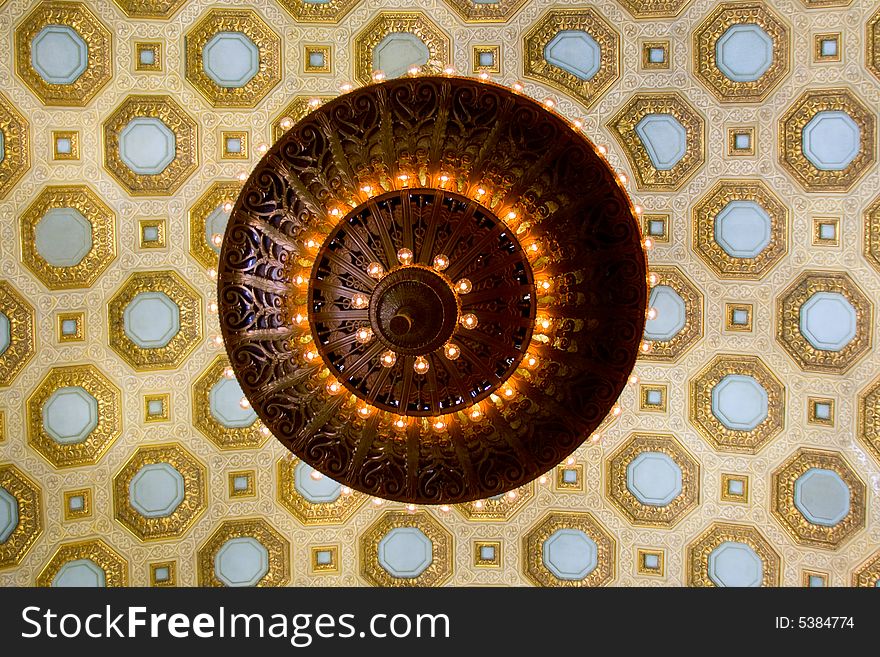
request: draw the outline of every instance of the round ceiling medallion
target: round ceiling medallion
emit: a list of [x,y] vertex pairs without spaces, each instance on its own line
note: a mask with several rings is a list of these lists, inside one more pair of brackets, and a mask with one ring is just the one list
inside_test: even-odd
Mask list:
[[614,405],[635,363],[644,329],[648,283],[640,230],[632,206],[616,175],[591,142],[562,118],[527,97],[497,85],[464,78],[424,76],[398,79],[354,90],[316,109],[281,137],[255,168],[235,203],[223,241],[219,271],[220,323],[230,362],[249,404],[280,442],[314,468],[344,485],[382,498],[428,504],[451,504],[495,496],[523,485],[560,463],[596,429]]

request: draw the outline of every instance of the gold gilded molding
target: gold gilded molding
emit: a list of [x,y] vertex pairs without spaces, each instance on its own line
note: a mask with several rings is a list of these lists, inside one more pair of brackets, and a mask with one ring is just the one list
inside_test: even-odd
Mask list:
[[[875,161],[875,116],[851,90],[841,88],[807,90],[796,100],[778,121],[778,143],[779,163],[798,183],[806,192],[823,191],[847,191],[860,179]],[[843,170],[821,170],[807,159],[803,151],[803,130],[819,111],[841,111],[849,115],[860,131],[860,148],[858,154]]]
[[474,2],[474,0],[444,0],[465,23],[500,23],[509,21],[525,4],[528,0],[496,0],[492,2]]
[[877,77],[880,78],[880,9],[869,18],[866,27],[866,68]]
[[0,131],[3,137],[3,156],[0,160],[0,201],[4,198],[30,167],[30,142],[28,121],[16,109],[5,95],[0,91]]
[[[333,64],[333,44],[324,45],[320,44],[308,44],[303,46],[303,73],[331,73]],[[314,66],[311,62],[312,55],[319,55],[322,63]]]
[[43,531],[43,518],[41,506],[42,494],[39,486],[12,463],[0,464],[0,487],[17,501],[18,509],[18,524],[4,542],[0,543],[0,569],[8,568],[19,564]]
[[[130,195],[137,196],[171,196],[198,167],[198,125],[177,102],[167,95],[129,95],[103,123],[103,166]],[[175,159],[159,174],[137,174],[122,161],[119,151],[119,135],[131,120],[142,117],[157,118],[175,135]]]
[[326,0],[322,2],[318,2],[307,0],[278,0],[279,4],[297,21],[303,23],[337,23],[343,19],[361,0]]
[[157,587],[173,587],[177,586],[177,562],[173,560],[170,561],[156,562],[149,564],[150,574],[150,586]]
[[[762,2],[740,3],[742,2],[720,4],[693,33],[693,67],[695,75],[720,102],[734,102],[749,103],[761,101],[782,82],[790,70],[790,42],[789,31],[778,15]],[[727,77],[717,66],[716,47],[718,41],[730,27],[740,24],[758,25],[772,40],[772,61],[767,69],[757,80],[736,82]]]
[[[836,549],[855,532],[865,527],[866,518],[866,487],[843,456],[837,452],[800,448],[773,472],[771,488],[773,496],[770,511],[795,541],[802,544],[825,549]],[[795,482],[811,468],[830,470],[838,474],[850,491],[850,512],[839,522],[833,526],[815,524],[809,521],[795,505]]]
[[[149,271],[132,273],[108,303],[108,322],[109,346],[136,371],[171,369],[178,367],[202,339],[202,317],[201,296],[174,271]],[[164,347],[144,349],[140,347],[125,333],[123,314],[129,303],[141,292],[162,292],[176,304],[179,310],[179,330]]]
[[844,7],[846,7],[852,4],[853,0],[800,0],[808,8]]
[[[719,278],[758,280],[762,278],[788,253],[788,240],[789,210],[769,187],[760,180],[739,180],[720,180],[694,207],[692,215],[692,244],[694,250]],[[754,201],[770,216],[770,242],[755,258],[739,258],[729,255],[715,239],[716,216],[732,201]]]
[[[79,131],[51,131],[52,149],[52,158],[56,161],[74,161],[80,159],[79,136]],[[69,148],[65,151],[62,150],[61,146],[64,141],[68,142]]]
[[444,31],[419,10],[410,12],[381,12],[355,36],[354,51],[355,78],[360,82],[366,84],[371,82],[373,69],[373,50],[389,34],[403,32],[411,33],[420,39],[428,49],[429,55],[428,61],[424,66],[430,69],[444,69],[451,61],[451,41]]
[[213,416],[210,406],[210,393],[213,386],[223,378],[225,372],[230,365],[225,355],[220,354],[216,357],[193,383],[192,394],[193,425],[197,428],[220,449],[250,449],[262,446],[270,435],[257,418],[251,425],[244,427],[226,427]]
[[[706,131],[704,118],[686,100],[674,92],[653,92],[635,94],[606,124],[623,149],[632,168],[636,184],[639,189],[655,191],[676,191],[693,176],[705,163]],[[673,116],[686,132],[685,154],[669,169],[657,169],[635,127],[647,116],[656,114]]]
[[317,100],[320,104],[333,98],[335,96],[321,95],[313,96],[294,96],[290,103],[280,112],[271,125],[271,131],[273,143],[279,139],[287,130],[306,116],[314,109],[309,102]]
[[277,462],[277,500],[285,508],[300,522],[305,526],[322,525],[336,525],[345,523],[367,500],[367,496],[363,493],[351,489],[343,490],[334,502],[320,503],[313,503],[303,497],[296,489],[296,467],[300,462],[298,458],[284,458]]
[[709,557],[712,551],[726,541],[746,544],[753,549],[762,561],[763,567],[761,586],[766,587],[778,586],[781,572],[781,559],[779,555],[758,529],[752,526],[730,523],[716,522],[711,525],[694,541],[686,547],[686,560],[687,586],[710,587],[717,585],[710,578],[708,573]]
[[268,551],[268,570],[255,586],[260,587],[273,587],[284,586],[289,582],[291,574],[290,552],[291,546],[287,539],[263,518],[245,518],[223,521],[202,546],[198,549],[197,564],[198,586],[222,587],[224,583],[215,576],[214,566],[216,554],[227,541],[234,538],[250,537],[255,539]]
[[[501,73],[501,45],[474,45],[472,48],[472,73],[478,73],[497,74]],[[490,55],[492,64],[481,64],[481,55]]]
[[[92,500],[93,496],[93,492],[91,488],[81,488],[63,492],[63,513],[65,521],[77,520],[92,517],[93,505]],[[73,501],[78,498],[81,500],[81,504],[76,507],[72,506]]]
[[188,1],[186,0],[112,0],[129,18],[169,19]]
[[[665,550],[660,550],[644,549],[638,548],[636,556],[636,568],[638,574],[652,576],[661,577],[665,577]],[[648,560],[653,558],[655,562],[649,563]]]
[[[75,312],[59,313],[56,317],[56,340],[61,343],[72,342],[81,342],[85,341],[85,313],[81,311]],[[69,322],[73,322],[75,327],[73,332],[65,332],[65,325]]]
[[[589,8],[572,10],[548,10],[525,35],[523,41],[524,51],[523,72],[525,77],[537,80],[564,93],[570,94],[589,108],[597,102],[620,77],[620,36],[597,10]],[[599,46],[601,62],[598,71],[587,81],[549,63],[544,56],[546,46],[559,32],[565,30],[578,30],[586,32]]]
[[[690,382],[689,419],[702,437],[717,451],[756,454],[784,429],[786,396],[784,386],[759,357],[752,356],[720,354],[707,364]],[[712,390],[723,378],[731,374],[750,376],[766,391],[768,399],[768,415],[751,431],[728,429],[714,414],[712,408]]]
[[[387,511],[365,530],[360,536],[360,573],[368,583],[374,586],[393,587],[406,587],[411,586],[426,587],[439,586],[445,583],[452,575],[454,564],[454,540],[452,535],[442,524],[426,511],[408,512]],[[378,547],[381,540],[394,528],[415,527],[422,531],[432,543],[432,561],[422,573],[415,577],[409,578],[394,577],[381,566],[378,559]]]
[[528,484],[504,494],[485,499],[454,505],[455,509],[466,519],[470,521],[484,521],[488,522],[509,520],[532,500],[535,494],[535,482],[533,481]]
[[[46,186],[20,217],[20,243],[23,262],[49,290],[72,289],[90,287],[117,256],[116,235],[116,215],[87,185]],[[38,251],[36,245],[36,227],[47,212],[59,208],[71,208],[77,210],[91,225],[91,248],[78,264],[68,267],[57,267],[49,264]]]
[[859,396],[858,405],[857,436],[860,442],[864,445],[874,458],[876,462],[880,464],[880,377],[876,377]]
[[101,539],[90,540],[61,544],[56,550],[52,557],[36,578],[36,586],[43,587],[51,586],[53,580],[64,564],[73,561],[83,559],[91,561],[104,571],[106,587],[123,587],[128,586],[129,574],[129,565],[127,560]]
[[864,212],[864,238],[863,242],[864,254],[865,259],[880,273],[880,197],[877,197]]
[[[163,42],[136,42],[134,45],[134,61],[135,71],[142,72],[160,72],[164,69]],[[144,61],[142,53],[150,53],[147,57],[147,61]]]
[[[792,359],[805,371],[843,374],[868,353],[872,344],[873,316],[873,304],[859,287],[845,272],[805,271],[782,294],[777,302],[776,325],[776,339]],[[856,312],[856,332],[851,341],[838,351],[816,349],[802,334],[800,328],[800,308],[816,292],[834,292],[844,296]]]
[[189,211],[189,226],[190,252],[197,261],[205,268],[216,268],[220,257],[214,246],[207,241],[206,234],[206,224],[208,218],[214,210],[227,203],[234,204],[241,189],[241,184],[234,181],[220,181],[212,184],[198,199]]
[[[538,586],[553,587],[595,587],[609,584],[616,577],[617,546],[616,541],[593,515],[587,512],[551,512],[542,518],[522,539],[522,563],[525,575],[529,581]],[[558,578],[546,566],[543,561],[543,543],[559,529],[575,529],[583,532],[597,544],[597,566],[581,580],[570,580]]]
[[658,18],[671,18],[677,16],[690,4],[691,0],[619,0],[620,4],[637,19]]
[[685,323],[681,330],[669,340],[664,341],[656,340],[650,341],[651,349],[648,353],[640,352],[638,358],[645,361],[670,362],[675,362],[696,344],[703,337],[703,295],[699,290],[681,270],[674,266],[653,266],[650,271],[657,275],[657,285],[668,286],[676,292],[685,303]]
[[484,568],[502,568],[503,549],[502,540],[492,541],[479,540],[473,542],[473,562],[475,567]]
[[880,580],[880,551],[878,551],[861,564],[853,573],[851,582],[853,587],[877,587]]
[[[254,107],[282,80],[281,39],[257,13],[250,9],[211,9],[185,36],[186,63],[185,68],[185,77],[213,107]],[[203,51],[207,43],[217,34],[223,32],[243,33],[259,50],[259,70],[245,85],[238,87],[219,86],[204,70]]]
[[[723,501],[741,503],[747,504],[749,500],[749,477],[746,475],[721,473],[721,484],[720,499]],[[740,490],[733,489],[733,484],[737,484]]]
[[[168,443],[142,447],[133,454],[113,478],[114,517],[141,541],[153,541],[181,536],[189,529],[207,508],[207,471],[203,464],[180,444]],[[133,478],[145,465],[167,463],[180,474],[184,483],[184,498],[169,515],[158,517],[145,517],[132,505],[130,497],[130,486]]]
[[[340,549],[339,545],[322,545],[311,547],[311,571],[317,574],[337,574],[340,570],[339,555]],[[325,558],[321,555],[327,555]]]
[[[96,464],[119,436],[122,428],[121,391],[95,366],[89,364],[59,367],[51,369],[26,401],[27,443],[57,469]],[[54,392],[63,387],[81,387],[97,401],[97,425],[81,442],[69,443],[58,443],[45,429],[43,421],[43,407]]]
[[0,387],[10,386],[18,374],[36,353],[36,343],[35,310],[10,283],[4,280],[0,280],[0,311],[9,321],[10,342],[4,351],[0,355]]
[[[86,106],[111,79],[113,68],[113,53],[111,33],[84,3],[76,2],[51,2],[42,3],[24,19],[15,31],[15,55],[16,73],[42,103],[52,106]],[[87,67],[76,80],[68,84],[57,84],[46,82],[32,65],[32,41],[44,28],[50,26],[66,26],[74,30],[87,46]]]
[[[697,461],[672,434],[650,433],[634,433],[607,459],[605,468],[606,496],[623,514],[629,521],[636,525],[666,527],[673,527],[700,504],[700,467]],[[680,468],[682,477],[682,491],[671,501],[664,506],[645,505],[630,491],[628,484],[628,465],[641,454],[651,452],[666,454]]]

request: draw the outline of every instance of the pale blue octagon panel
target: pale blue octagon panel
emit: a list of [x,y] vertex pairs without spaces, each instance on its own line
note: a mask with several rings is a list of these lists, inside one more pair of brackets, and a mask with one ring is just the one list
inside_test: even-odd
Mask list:
[[53,84],[73,84],[85,71],[88,65],[88,46],[79,34],[72,28],[66,25],[50,25],[43,28],[33,39],[31,45],[31,62],[33,67],[46,83]]
[[710,553],[708,561],[708,574],[710,578],[718,587],[760,587],[763,576],[763,563],[757,553],[748,544],[730,541],[724,541]]
[[569,73],[582,80],[587,81],[595,76],[601,65],[601,48],[592,36],[583,30],[564,30],[557,33],[545,47],[544,52],[544,57],[547,62]]
[[373,50],[373,70],[381,70],[388,79],[398,77],[406,73],[410,67],[423,65],[428,62],[430,55],[428,48],[416,35],[405,32],[393,32],[385,37]]
[[0,544],[5,543],[11,535],[18,525],[19,520],[18,505],[17,499],[3,487],[0,487]]
[[750,376],[735,374],[728,374],[712,389],[712,413],[724,426],[731,430],[751,431],[759,425],[768,416],[769,408],[769,402],[767,393],[757,380]]
[[686,155],[687,143],[687,132],[678,120],[672,114],[649,114],[642,118],[636,126],[635,129],[645,148],[654,167],[659,170],[670,170]]
[[5,159],[5,136],[4,132],[0,129],[0,163]]
[[224,235],[226,230],[230,214],[224,210],[223,204],[221,204],[210,213],[206,219],[205,238],[209,246],[219,254],[221,248],[213,244],[212,239],[214,234]]
[[141,175],[156,175],[162,173],[174,159],[176,155],[176,137],[167,125],[159,119],[154,117],[138,117],[131,120],[119,134],[119,155],[124,164],[135,173]]
[[212,37],[204,47],[202,55],[204,72],[219,86],[229,88],[237,88],[245,86],[259,71],[259,49],[247,35],[239,32],[219,32]]
[[236,587],[255,586],[269,571],[269,557],[268,550],[256,539],[252,537],[238,537],[229,539],[220,549],[214,557],[214,568],[215,576],[227,586]]
[[754,201],[750,200],[733,200],[726,204],[716,216],[714,224],[714,238],[716,242],[729,256],[736,258],[755,258],[769,245],[771,238],[771,218],[764,208]]
[[644,336],[647,340],[669,341],[682,330],[686,322],[686,306],[684,301],[678,293],[671,287],[664,285],[657,285],[651,291],[649,299],[649,307],[654,308],[657,314],[654,319],[646,320]]
[[773,56],[773,40],[758,24],[733,24],[718,40],[716,44],[716,64],[718,68],[726,77],[735,82],[752,82],[760,79],[772,64]]
[[433,559],[433,547],[429,538],[419,529],[415,527],[398,527],[390,530],[381,540],[378,545],[378,562],[383,569],[394,577],[401,578],[416,578],[429,567]]
[[304,499],[313,504],[334,503],[341,494],[341,485],[335,481],[323,475],[317,479],[313,479],[312,474],[317,471],[301,460],[295,468],[294,477],[294,484],[297,491]]
[[584,578],[595,569],[598,563],[598,552],[596,543],[583,531],[576,529],[565,528],[557,530],[546,539],[542,546],[542,559],[544,564],[553,575],[560,579],[567,580],[580,580]]
[[850,513],[850,489],[836,471],[819,468],[810,468],[796,480],[794,488],[794,504],[807,520],[814,524],[832,527],[841,522]]
[[77,209],[66,207],[49,209],[35,226],[35,239],[34,244],[37,251],[50,266],[57,267],[70,267],[78,265],[92,248],[92,225]]
[[857,331],[857,315],[855,309],[846,297],[839,293],[821,291],[813,294],[799,309],[799,330],[806,340],[816,349],[826,351],[839,351],[852,341]]
[[805,126],[802,133],[802,147],[804,155],[818,170],[844,170],[855,158],[861,149],[861,135],[858,125],[846,112],[833,110],[819,111]]
[[184,478],[172,465],[163,462],[144,465],[134,476],[129,485],[129,499],[132,506],[136,511],[145,517],[150,518],[164,517],[173,513],[184,499],[185,493]]
[[43,406],[42,413],[43,426],[46,431],[58,444],[73,444],[83,442],[98,425],[98,402],[90,393],[80,386],[61,387],[54,391]]
[[683,479],[682,472],[678,464],[665,453],[657,452],[642,452],[627,465],[627,489],[643,504],[651,506],[666,506],[679,496],[682,491]]
[[123,326],[125,334],[136,344],[142,348],[162,348],[180,331],[179,307],[164,292],[143,292],[136,295],[126,307],[123,314]]
[[2,312],[0,312],[0,356],[4,353],[11,343],[11,326],[8,317]]
[[209,405],[212,416],[226,428],[242,428],[251,426],[258,417],[252,408],[242,408],[240,402],[245,395],[236,379],[221,378],[211,389],[209,395]]
[[90,559],[78,559],[63,564],[52,581],[51,586],[56,587],[106,587],[106,577],[105,573],[101,567]]

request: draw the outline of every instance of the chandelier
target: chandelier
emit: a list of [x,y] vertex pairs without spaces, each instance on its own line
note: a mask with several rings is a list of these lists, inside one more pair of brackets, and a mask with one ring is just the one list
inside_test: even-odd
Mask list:
[[218,276],[221,331],[232,367],[249,403],[276,438],[303,461],[342,484],[377,497],[411,503],[450,504],[497,496],[530,482],[566,459],[603,422],[626,384],[641,345],[647,305],[647,267],[637,217],[623,186],[598,149],[564,118],[521,93],[484,81],[449,76],[414,76],[355,89],[319,107],[285,133],[264,156],[242,187],[223,239]]

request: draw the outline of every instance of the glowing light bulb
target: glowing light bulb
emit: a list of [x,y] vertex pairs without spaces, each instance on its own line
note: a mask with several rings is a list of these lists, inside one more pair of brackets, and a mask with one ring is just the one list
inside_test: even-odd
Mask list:
[[542,290],[546,291],[550,289],[551,287],[551,282],[547,280],[545,280],[541,282],[539,286]]
[[607,153],[607,149],[604,145],[601,145],[597,146],[597,149],[600,154],[604,155]]
[[419,74],[420,70],[421,69],[417,66],[412,66],[408,69],[408,73],[411,75],[415,75]]
[[511,211],[507,213],[506,218],[509,220],[514,220],[517,218],[517,214],[515,211]]
[[503,394],[505,398],[510,399],[514,397],[515,395],[515,391],[513,388],[509,387],[505,387],[503,390]]
[[440,177],[440,181],[443,183],[445,183],[449,181],[449,176],[445,175],[441,175]]
[[260,428],[260,432],[265,436],[267,436],[271,433],[268,427],[264,425],[263,424]]
[[352,493],[352,489],[350,487],[346,486],[342,486],[341,489],[341,493],[344,495],[349,495]]
[[223,206],[223,210],[228,213],[230,213],[233,209],[233,204],[234,203],[226,201]]
[[635,205],[634,207],[635,213],[641,215],[643,212],[643,208],[639,205]]
[[262,142],[264,143],[260,143],[257,147],[257,151],[261,154],[265,154],[268,151],[269,147],[268,143]]
[[453,360],[457,359],[460,355],[460,348],[456,344],[449,342],[444,347],[444,354],[448,360]]
[[435,270],[439,271],[443,271],[448,267],[450,262],[448,256],[441,254],[439,254],[433,258],[433,266]]
[[470,280],[466,278],[459,280],[455,285],[456,291],[460,294],[465,294],[469,293],[472,289],[472,284]]
[[298,313],[294,316],[294,320],[296,324],[303,324],[307,319],[307,315],[306,315],[302,313]]
[[220,233],[214,233],[211,238],[211,242],[214,246],[219,248],[222,245],[223,237]]
[[372,79],[375,81],[381,81],[385,79],[385,74],[382,70],[377,70],[372,72]]
[[538,362],[538,360],[535,356],[529,355],[525,360],[527,366],[531,368],[536,366]]
[[573,122],[573,126],[577,129],[581,129],[583,126],[583,125],[582,121],[578,120],[574,120]]
[[395,427],[396,428],[401,430],[406,428],[406,421],[401,417],[397,419],[393,423]]
[[209,313],[214,314],[218,313],[218,306],[217,302],[213,301],[210,301],[207,306]]
[[384,274],[384,268],[381,263],[375,262],[371,262],[367,267],[367,272],[369,276],[375,279],[381,279]]
[[640,350],[644,353],[649,353],[652,349],[652,344],[648,341],[643,341],[640,347]]
[[408,513],[415,513],[417,507],[413,504],[406,504],[406,509]]
[[223,377],[227,379],[232,379],[235,377],[233,369],[230,367],[225,367],[223,371]]
[[353,85],[349,83],[343,83],[339,85],[340,92],[347,93],[353,90]]
[[302,275],[298,274],[294,276],[293,281],[295,285],[299,287],[303,285],[304,284],[306,280]]
[[369,185],[363,185],[361,189],[364,193],[369,195],[372,191],[372,187]]
[[338,393],[342,390],[342,386],[339,382],[334,380],[327,383],[326,385],[326,389],[328,393],[334,395]]
[[476,328],[478,324],[478,320],[476,316],[472,313],[467,313],[461,317],[460,321],[463,326],[468,329],[472,329]]
[[574,457],[569,456],[566,461],[566,464],[570,466],[574,464],[576,462],[575,461]]
[[510,491],[507,493],[507,497],[512,500],[515,499],[516,499],[517,495],[516,491]]
[[311,362],[315,360],[318,356],[318,353],[312,349],[308,349],[304,354],[304,357],[306,361]]
[[474,507],[477,509],[483,509],[481,508],[485,505],[484,504],[482,500],[478,500],[474,502]]
[[322,101],[318,98],[310,98],[308,102],[309,107],[313,108],[317,108],[321,103]]
[[658,313],[656,309],[652,307],[648,309],[647,314],[646,312],[647,319],[652,320],[656,318]]
[[372,411],[370,407],[366,405],[361,405],[357,411],[360,416],[365,418],[370,416]]
[[318,481],[322,479],[323,478],[323,474],[317,470],[313,470],[310,474],[310,478],[316,481]]
[[547,98],[543,101],[545,106],[551,109],[556,105],[554,104],[556,104],[554,100],[550,98]]
[[634,385],[638,384],[640,380],[638,376],[634,374],[629,377],[629,383],[633,385]]
[[552,323],[550,319],[548,318],[542,318],[539,322],[540,327],[545,330],[549,329]]
[[445,421],[438,419],[432,425],[435,431],[441,432],[445,430],[447,426]]
[[451,66],[446,66],[443,70],[446,75],[454,75],[456,71],[455,72],[455,68]]
[[643,242],[645,249],[649,250],[653,248],[654,244],[654,243],[653,239],[649,237],[650,238],[645,238],[644,242]]
[[479,77],[479,79],[483,81],[487,81],[489,78],[489,77],[488,73],[484,72],[481,72],[478,77]]
[[373,337],[373,332],[371,328],[367,327],[361,327],[356,333],[356,339],[360,344],[365,344],[371,341]]
[[486,192],[487,191],[483,188],[478,188],[476,191],[476,195],[481,196],[485,194]]
[[428,362],[423,356],[417,356],[413,364],[414,371],[418,374],[424,374],[431,368]]
[[612,416],[617,417],[621,414],[622,410],[619,404],[615,404],[612,408]]
[[440,506],[440,510],[445,513],[449,512],[450,510],[450,506],[445,504]]
[[351,304],[353,308],[359,309],[363,309],[369,306],[369,297],[362,293],[355,293],[352,297]]
[[289,117],[283,117],[280,122],[280,126],[285,130],[289,129],[293,124],[293,120]]
[[512,85],[512,89],[517,92],[522,92],[524,87],[523,86],[520,82],[514,82]]
[[409,176],[406,174],[401,174],[397,177],[402,183],[405,187],[408,184]]
[[528,248],[529,253],[536,254],[540,249],[540,245],[536,242],[532,242],[528,247]]
[[248,179],[248,174],[244,172],[240,172],[237,177],[240,182],[244,182]]
[[650,273],[648,277],[648,281],[651,286],[656,286],[659,280],[658,274],[654,273]]
[[405,265],[409,265],[413,260],[414,255],[410,249],[406,248],[401,248],[397,253],[397,257],[401,264]]
[[212,343],[216,346],[219,347],[223,346],[223,340],[222,336],[218,335],[213,335],[211,339]]
[[627,177],[624,173],[620,173],[618,177],[620,182],[624,185],[626,185],[628,181]]
[[481,419],[483,415],[482,411],[479,408],[475,407],[471,409],[469,414],[470,420],[477,421]]
[[547,475],[542,475],[538,480],[541,485],[546,484],[548,480],[546,476]]
[[240,407],[243,409],[248,409],[252,406],[251,405],[249,401],[246,397],[242,397],[239,402]]
[[308,238],[304,243],[305,247],[308,249],[313,249],[319,246],[318,242],[312,238]]
[[373,497],[375,498],[372,498],[372,503],[377,506],[381,506],[382,505],[384,501],[382,499]]
[[212,268],[209,268],[207,272],[208,275],[212,280],[216,280],[218,275],[216,269]]
[[389,350],[382,353],[380,357],[380,362],[383,367],[390,368],[396,363],[397,357],[393,351]]

